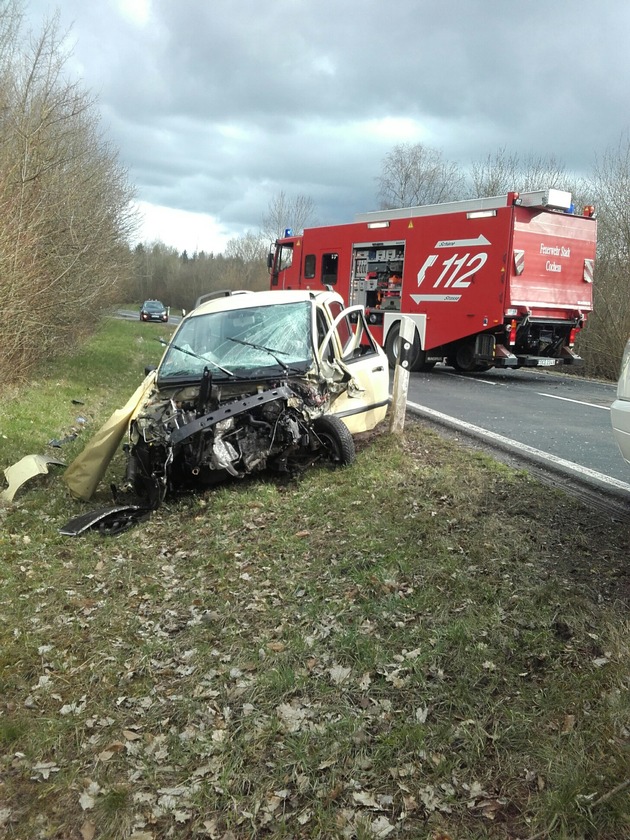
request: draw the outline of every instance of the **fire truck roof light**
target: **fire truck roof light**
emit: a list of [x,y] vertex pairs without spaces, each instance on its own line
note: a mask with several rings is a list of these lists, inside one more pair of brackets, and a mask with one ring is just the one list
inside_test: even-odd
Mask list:
[[468,219],[474,219],[494,217],[497,213],[496,210],[484,210],[480,211],[473,211],[466,214]]
[[572,197],[570,192],[552,188],[553,189],[533,191],[521,194],[521,202],[523,206],[532,207],[543,207],[551,209],[568,211],[570,209],[572,201]]
[[388,228],[390,224],[389,221],[380,221],[378,222],[368,222],[367,226],[369,230],[370,229]]

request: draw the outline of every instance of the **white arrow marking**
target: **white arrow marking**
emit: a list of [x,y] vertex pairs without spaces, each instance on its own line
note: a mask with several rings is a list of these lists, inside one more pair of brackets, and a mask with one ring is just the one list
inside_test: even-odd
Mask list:
[[461,295],[437,294],[428,294],[424,295],[416,294],[412,294],[411,297],[413,301],[417,304],[423,301],[425,301],[459,302]]
[[442,240],[437,242],[435,246],[437,248],[464,247],[487,245],[491,244],[489,240],[484,236],[480,234],[476,239],[448,240]]

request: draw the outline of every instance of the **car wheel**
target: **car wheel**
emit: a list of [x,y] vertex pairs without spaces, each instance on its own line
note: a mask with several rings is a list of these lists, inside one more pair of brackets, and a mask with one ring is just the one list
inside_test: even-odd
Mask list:
[[333,415],[324,415],[316,420],[314,424],[314,430],[323,445],[329,459],[333,464],[343,466],[353,464],[356,454],[353,437],[343,422],[337,417]]

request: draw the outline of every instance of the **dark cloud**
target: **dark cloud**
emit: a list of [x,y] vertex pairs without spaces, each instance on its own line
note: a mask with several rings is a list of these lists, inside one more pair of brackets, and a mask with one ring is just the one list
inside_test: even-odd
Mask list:
[[[584,0],[520,0],[440,0],[274,0],[268,4],[255,0],[111,0],[99,3],[65,0],[61,7],[62,24],[73,26],[75,66],[100,99],[104,122],[144,201],[213,216],[235,234],[257,228],[271,198],[281,190],[314,198],[321,222],[337,222],[376,206],[376,180],[384,154],[398,142],[426,142],[465,167],[500,148],[522,155],[552,155],[570,170],[586,173],[598,156],[628,129],[628,90],[630,62],[625,42],[630,22],[630,5],[624,0],[595,3]],[[53,8],[44,0],[31,0],[31,21]]]

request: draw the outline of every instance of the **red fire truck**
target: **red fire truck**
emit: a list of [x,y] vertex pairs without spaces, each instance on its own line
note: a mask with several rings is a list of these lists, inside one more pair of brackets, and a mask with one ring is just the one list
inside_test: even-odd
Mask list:
[[288,230],[269,256],[272,289],[333,287],[350,304],[364,304],[374,336],[382,343],[393,366],[397,355],[401,314],[411,318],[416,327],[410,365],[412,370],[429,370],[440,360],[464,372],[481,371],[493,367],[551,366],[582,363],[573,349],[575,337],[592,309],[592,286],[596,244],[596,224],[592,205],[576,214],[569,192],[551,189],[440,204],[371,212],[358,216],[354,223],[312,228],[295,237]]

